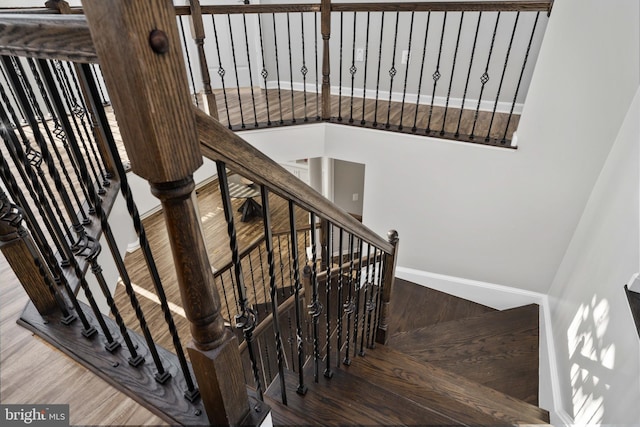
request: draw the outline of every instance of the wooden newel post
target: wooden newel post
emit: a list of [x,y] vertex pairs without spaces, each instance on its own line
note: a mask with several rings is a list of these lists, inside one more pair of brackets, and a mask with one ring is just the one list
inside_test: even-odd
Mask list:
[[390,301],[394,283],[397,260],[399,236],[396,230],[390,230],[388,233],[388,241],[394,246],[394,250],[392,254],[386,253],[384,257],[383,284],[383,289],[380,301],[380,319],[378,327],[376,331],[376,342],[385,345],[389,339],[388,326],[388,322],[390,310]]
[[322,99],[322,120],[330,120],[331,116],[331,106],[330,93],[331,89],[330,82],[330,68],[329,45],[331,30],[331,0],[321,0],[321,31],[323,42],[322,82],[322,87],[321,91]]
[[214,290],[214,280],[192,195],[195,187],[192,174],[202,163],[195,121],[180,44],[174,8],[171,0],[83,0],[83,5],[125,146],[134,172],[150,182],[153,194],[161,200],[168,230],[184,309],[190,324],[193,340],[187,347],[210,423],[217,425],[236,425],[241,423],[249,413],[249,404],[237,340],[225,327],[220,311],[220,297]]
[[35,307],[42,316],[50,314],[59,309],[51,288],[53,280],[49,275],[48,269],[29,233],[22,225],[23,216],[16,206],[11,203],[5,193],[0,188],[0,249]]

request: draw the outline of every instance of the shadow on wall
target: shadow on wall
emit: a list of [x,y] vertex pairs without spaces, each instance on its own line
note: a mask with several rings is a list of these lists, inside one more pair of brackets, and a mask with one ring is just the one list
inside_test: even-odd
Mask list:
[[606,300],[594,295],[589,304],[581,304],[571,323],[567,333],[572,393],[573,419],[577,425],[594,425],[602,422],[607,409],[605,403],[611,386],[606,382],[612,377],[616,359],[616,348],[614,343],[607,339],[607,331],[610,321],[610,303]]

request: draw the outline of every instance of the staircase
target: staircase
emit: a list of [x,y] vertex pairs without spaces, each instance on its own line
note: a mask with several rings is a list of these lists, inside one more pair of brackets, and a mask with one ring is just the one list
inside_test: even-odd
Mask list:
[[[364,357],[354,357],[350,365],[335,363],[332,378],[319,377],[318,382],[309,381],[306,395],[287,393],[287,405],[281,404],[280,380],[274,380],[266,392],[265,401],[271,406],[274,425],[492,425],[546,424],[550,421],[548,412],[537,407],[538,397],[538,306],[532,305],[500,311],[396,278],[392,302],[392,317],[390,323],[393,329],[388,345],[366,349]],[[296,390],[298,374],[287,370],[284,377],[287,390]],[[304,367],[307,378],[313,378],[313,364],[309,361]]]

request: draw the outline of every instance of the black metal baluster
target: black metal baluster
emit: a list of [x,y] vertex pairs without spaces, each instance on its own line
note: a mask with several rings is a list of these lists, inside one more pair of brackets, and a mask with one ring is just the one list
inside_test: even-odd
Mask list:
[[333,252],[332,247],[332,225],[330,221],[327,221],[327,246],[326,275],[325,291],[326,291],[325,315],[326,319],[326,355],[325,359],[326,365],[324,375],[327,378],[333,378],[333,373],[331,370],[331,318],[330,314],[331,298],[331,289],[332,285],[331,281],[332,255]]
[[99,64],[92,64],[91,70],[94,79],[96,83],[102,105],[105,106],[111,104],[105,95],[102,87],[101,80],[98,76],[103,76]]
[[[231,286],[232,291],[234,298],[236,314],[240,312],[240,306],[239,299],[236,292],[237,287],[235,281],[234,275],[230,273],[229,276],[230,276]],[[231,313],[229,313],[230,319],[228,320],[231,320]]]
[[218,276],[220,280],[220,287],[222,290],[228,317],[230,321],[231,320],[231,316],[232,312],[231,312],[227,295],[226,288],[224,280],[224,273],[223,273]]
[[274,332],[275,338],[278,368],[280,382],[282,403],[286,405],[287,401],[285,383],[283,361],[284,361],[278,309],[278,304],[276,288],[275,266],[273,250],[273,239],[271,227],[271,220],[269,204],[269,191],[266,186],[261,185],[261,198],[263,209],[263,219],[265,240],[269,269],[269,280],[272,311]]
[[279,123],[282,124],[284,123],[283,117],[282,102],[281,95],[280,74],[278,48],[277,33],[275,17],[275,13],[272,13],[272,17],[274,37],[275,59],[276,67],[277,89],[278,97],[279,111],[280,119]]
[[[364,348],[366,325],[368,319],[370,322],[369,309],[369,301],[368,297],[373,293],[373,289],[370,270],[371,264],[371,244],[367,242],[367,260],[365,276],[364,291],[363,303],[362,322],[362,328],[360,342],[360,348],[359,355],[364,357],[365,353]],[[365,319],[365,313],[367,313],[367,317]]]
[[263,401],[263,392],[257,366],[257,360],[254,351],[253,343],[254,343],[253,335],[256,325],[256,320],[255,313],[249,305],[245,287],[240,256],[239,255],[237,238],[233,215],[228,179],[226,172],[226,168],[223,162],[216,162],[220,193],[223,204],[229,239],[229,243],[239,299],[239,314],[235,315],[236,328],[241,329],[243,333],[249,355],[257,393],[259,400]]
[[431,11],[429,11],[427,16],[427,20],[425,33],[423,46],[422,59],[420,73],[416,103],[416,107],[414,115],[414,121],[412,129],[414,133],[417,131],[417,119],[419,110],[421,91],[424,73],[424,68],[426,56],[426,52],[428,40],[428,36],[430,23]]
[[338,121],[341,122],[342,120],[342,78],[343,72],[342,74],[343,62],[343,16],[344,12],[340,12],[340,28],[339,55],[339,86],[338,91],[339,89],[338,106]]
[[[14,124],[18,129],[22,124],[26,123],[25,113],[24,115],[23,109],[18,100],[13,89],[9,83],[9,80],[4,70],[4,66],[0,66],[0,71],[1,71],[4,82],[6,82],[13,101],[7,100],[8,106],[12,101],[12,105],[14,105],[20,114],[21,118],[17,118],[17,114],[13,114],[14,120]],[[12,107],[12,110],[16,111]]]
[[319,104],[319,100],[321,96],[319,88],[319,78],[320,74],[318,57],[319,59],[318,50],[318,12],[315,12],[314,18],[315,50],[315,57],[316,79],[315,83],[316,85],[316,119],[317,121],[321,120],[321,114]]
[[271,126],[272,123],[270,118],[269,97],[267,83],[268,71],[266,68],[265,61],[264,48],[262,26],[262,21],[261,16],[257,16],[258,22],[260,42],[261,53],[262,63],[261,75],[263,79],[264,83],[265,96],[267,119],[267,125]]
[[447,116],[450,97],[455,71],[457,57],[459,46],[462,28],[464,19],[464,11],[462,11],[461,14],[456,43],[454,52],[452,68],[447,96],[445,104],[445,107],[440,135],[444,135],[445,131],[446,118]]
[[295,114],[294,94],[293,79],[292,56],[291,42],[290,21],[289,11],[286,13],[287,21],[287,33],[289,60],[290,89],[291,93],[291,117],[292,123],[296,123]]
[[344,311],[343,302],[343,280],[344,274],[342,270],[343,258],[343,240],[344,230],[340,227],[339,240],[339,251],[338,276],[337,299],[337,334],[336,363],[336,367],[339,367],[341,353],[343,333],[343,309]]
[[242,15],[243,21],[244,35],[247,58],[248,69],[250,84],[250,89],[251,93],[252,103],[254,118],[254,127],[258,127],[257,113],[255,97],[254,89],[252,68],[251,64],[252,62],[250,57],[249,48],[246,17],[244,13]]
[[[155,375],[155,379],[160,383],[166,382],[172,375],[165,370],[159,356],[152,336],[138,300],[132,288],[132,284],[109,223],[107,215],[103,209],[101,199],[91,184],[88,172],[80,148],[73,132],[69,133],[70,123],[64,112],[64,106],[61,98],[55,90],[55,81],[47,63],[43,60],[39,60],[39,66],[45,81],[51,93],[52,99],[61,121],[63,129],[67,132],[71,147],[80,166],[81,178],[88,189],[102,227],[102,233],[106,240],[112,256],[122,280],[144,336],[146,342],[158,371]],[[97,258],[100,252],[98,243],[98,249],[93,256],[87,257],[92,263],[91,267],[105,293],[105,297],[120,329],[122,335],[132,354],[133,362],[142,363],[135,360],[142,357],[136,354],[134,345],[131,341],[126,327],[104,279],[100,273],[101,268],[97,263]]]
[[354,119],[353,118],[354,88],[355,75],[357,71],[357,67],[355,65],[355,47],[356,43],[357,21],[357,12],[353,12],[353,28],[352,51],[352,62],[349,71],[351,75],[351,83],[350,106],[350,112],[349,123],[353,123]]
[[375,337],[376,331],[379,325],[380,311],[380,297],[382,293],[383,287],[383,273],[384,267],[383,263],[384,259],[384,253],[381,249],[379,257],[376,263],[378,267],[377,284],[377,291],[374,304],[374,321],[373,323],[374,327],[373,332],[371,338],[370,348],[375,348]]
[[317,263],[316,232],[315,226],[316,222],[316,216],[314,212],[310,212],[311,234],[311,246],[312,260],[311,270],[312,292],[312,301],[310,305],[308,305],[309,311],[309,315],[311,315],[313,320],[313,339],[314,381],[318,383],[319,375],[319,366],[320,358],[318,322],[323,309],[318,297]]
[[500,19],[501,12],[498,12],[497,15],[490,46],[486,64],[484,72],[480,77],[481,85],[480,93],[478,99],[476,110],[474,115],[474,119],[470,135],[470,139],[473,140],[475,137],[475,129],[479,113],[482,97],[486,83],[488,82],[490,78],[488,72],[493,51],[495,40]]
[[[375,310],[374,295],[376,287],[375,284],[376,258],[377,260],[377,248],[374,247],[373,257],[373,261],[371,273],[368,280],[370,288],[370,292],[369,297],[366,304],[367,320],[367,330],[366,335],[367,345],[366,343],[367,348],[371,348],[371,333],[372,315]],[[368,263],[368,269],[369,267],[369,261]]]
[[397,73],[397,69],[395,68],[396,54],[398,33],[399,17],[399,12],[396,12],[396,18],[394,38],[392,58],[392,62],[391,67],[389,71],[390,80],[387,119],[385,126],[388,129],[390,126],[390,115],[392,99],[393,89],[393,85],[394,79]]
[[348,291],[347,302],[343,304],[344,311],[347,315],[347,319],[345,343],[346,343],[345,356],[342,364],[351,365],[350,354],[351,330],[351,316],[354,311],[353,292],[353,287],[354,251],[354,235],[349,233],[349,270]]
[[300,301],[300,291],[302,287],[300,279],[300,270],[298,249],[295,212],[293,201],[289,200],[288,204],[289,208],[289,221],[291,237],[291,254],[293,263],[295,306],[296,332],[296,339],[298,359],[298,381],[297,394],[304,395],[308,389],[304,384],[303,368],[305,360],[303,333],[301,324]]
[[355,300],[354,332],[353,334],[354,350],[354,357],[358,354],[358,337],[360,310],[361,292],[362,286],[361,282],[362,266],[362,260],[363,242],[360,238],[359,240],[358,263],[358,267],[356,271],[355,286],[357,286]]
[[96,81],[92,78],[88,64],[83,64],[80,76],[88,91],[92,109],[96,112],[99,129],[108,145],[112,157],[120,180],[121,192],[126,202],[127,209],[133,221],[134,228],[137,234],[147,267],[153,282],[172,341],[187,387],[185,397],[192,402],[198,399],[199,392],[194,383],[189,369],[176,326],[171,313],[157,267],[151,251],[150,245],[129,185],[126,172],[119,156],[117,146],[110,128],[104,108],[100,103],[95,102],[98,98],[98,86]]
[[367,71],[368,67],[369,38],[370,22],[370,12],[367,12],[366,36],[365,45],[364,67],[363,90],[362,109],[362,113],[361,124],[363,125],[366,123],[365,118],[366,94]]
[[530,38],[525,55],[522,66],[515,92],[512,104],[506,125],[505,124],[504,133],[501,141],[502,145],[506,143],[506,137],[507,133],[512,117],[515,105],[520,88],[523,76],[525,70],[534,36],[539,18],[541,12],[537,12]]
[[305,43],[304,17],[304,12],[300,12],[301,29],[302,37],[302,64],[301,71],[303,78],[303,88],[304,110],[304,121],[306,122],[308,121],[307,106],[307,97],[306,80],[306,76],[308,72],[308,68],[306,66]]
[[505,60],[502,73],[497,92],[489,126],[485,139],[488,142],[490,139],[491,128],[492,128],[501,91],[504,80],[513,43],[520,15],[520,12],[517,12],[510,40],[506,54]]
[[228,128],[232,130],[231,118],[228,101],[224,78],[226,73],[226,72],[222,65],[220,48],[215,19],[215,15],[211,15],[212,20],[217,57],[219,65],[217,74],[220,76],[225,106],[225,110],[227,115],[228,124]]
[[285,298],[286,297],[285,292],[284,271],[284,265],[282,255],[282,250],[280,236],[277,237],[278,247],[279,265],[280,269],[281,287],[281,293],[283,298]]
[[181,40],[183,44],[183,47],[187,62],[187,65],[192,87],[193,87],[193,94],[195,101],[196,106],[199,107],[198,93],[197,92],[196,87],[191,61],[190,55],[187,43],[187,39],[185,35],[184,25],[182,21],[182,16],[176,16],[177,20],[179,24]]
[[408,46],[406,62],[405,75],[402,101],[401,106],[401,110],[398,128],[399,130],[403,130],[403,121],[406,93],[408,77],[408,73],[410,66],[411,51],[414,20],[414,16],[415,12],[412,10],[411,17],[409,33]]
[[431,123],[434,104],[437,85],[438,81],[441,78],[440,67],[441,56],[442,54],[444,37],[445,33],[447,16],[447,12],[445,10],[444,15],[439,50],[437,62],[436,69],[432,76],[434,82],[429,113],[428,117],[428,121],[426,131],[428,135],[431,131]]
[[256,318],[258,319],[260,318],[259,307],[257,303],[258,299],[258,295],[257,291],[255,278],[254,273],[254,269],[252,259],[252,252],[248,254],[248,258],[250,273],[251,280],[254,294],[254,297],[256,301],[255,310]]
[[241,128],[245,130],[246,126],[244,120],[242,101],[240,89],[239,76],[236,57],[235,48],[235,44],[233,35],[233,31],[231,23],[231,16],[229,13],[227,16],[228,20],[229,32],[230,37],[232,58],[234,67],[234,71],[236,83],[236,90],[238,98],[238,103],[241,121]]
[[480,11],[478,17],[475,33],[473,45],[470,58],[469,67],[464,90],[463,95],[457,126],[455,134],[455,138],[459,137],[460,133],[461,120],[463,112],[470,78],[472,69],[473,63],[477,42],[482,16],[482,11]]
[[[258,254],[259,254],[260,266],[261,276],[261,280],[260,280],[263,285],[263,293],[265,296],[265,303],[266,301],[266,297],[268,294],[266,287],[267,280],[266,279],[264,271],[264,263],[262,255],[262,245],[261,245],[257,248],[259,249]],[[268,305],[265,304],[265,308],[268,314]]]
[[380,33],[379,47],[378,58],[378,65],[376,83],[375,107],[374,110],[374,119],[373,126],[377,127],[378,124],[377,117],[378,108],[379,92],[380,77],[382,58],[382,49],[384,29],[384,22],[385,12],[383,11],[381,16]]

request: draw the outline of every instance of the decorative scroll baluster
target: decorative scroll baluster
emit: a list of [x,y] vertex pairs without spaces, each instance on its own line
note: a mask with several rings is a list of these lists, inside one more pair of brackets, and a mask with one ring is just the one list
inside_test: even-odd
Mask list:
[[278,252],[279,262],[281,285],[281,293],[283,298],[286,298],[285,291],[285,287],[286,287],[285,283],[284,264],[282,256],[282,250],[280,236],[277,237],[278,247]]
[[343,242],[344,230],[340,227],[339,238],[339,271],[338,276],[337,299],[337,334],[336,363],[336,367],[339,367],[341,353],[343,333],[343,315],[344,309],[343,302],[343,282],[344,274],[342,270],[343,260]]
[[427,17],[427,20],[424,39],[422,57],[420,73],[416,103],[416,106],[414,116],[414,120],[412,130],[415,133],[417,130],[417,119],[419,110],[421,91],[424,73],[424,69],[426,56],[426,52],[428,41],[428,36],[430,23],[431,13],[429,10]]
[[350,107],[350,112],[349,123],[353,123],[354,119],[353,118],[354,89],[355,75],[357,71],[357,67],[355,65],[355,51],[357,27],[357,12],[353,12],[353,28],[352,51],[352,59],[351,66],[349,70],[351,75],[351,84]]
[[291,43],[290,20],[290,15],[287,11],[286,15],[287,21],[287,36],[288,46],[289,68],[290,83],[291,101],[291,117],[292,123],[296,123],[295,112],[294,96],[293,77],[292,54]]
[[365,275],[365,281],[363,285],[364,287],[363,307],[362,318],[362,328],[360,342],[360,347],[359,356],[365,356],[364,347],[366,326],[367,320],[365,317],[365,313],[369,314],[368,305],[368,298],[369,294],[373,292],[373,288],[372,283],[370,270],[371,264],[371,245],[367,242],[367,261]]
[[316,230],[315,226],[316,222],[316,216],[314,212],[310,212],[311,234],[311,251],[312,255],[311,266],[311,272],[312,294],[311,298],[312,302],[308,305],[309,313],[312,317],[313,331],[313,347],[314,381],[318,383],[319,375],[320,350],[319,348],[319,335],[318,326],[319,318],[323,310],[322,304],[319,302],[318,295],[317,265]]
[[231,15],[229,14],[227,15],[228,21],[229,33],[230,37],[232,58],[234,67],[234,71],[236,83],[236,90],[238,98],[238,103],[241,121],[241,128],[244,129],[246,128],[243,111],[242,101],[240,89],[239,75],[238,71],[236,55],[235,50],[236,52],[233,34],[233,30],[231,22]]
[[512,117],[517,98],[520,88],[523,77],[524,72],[526,67],[531,47],[536,29],[540,14],[540,12],[537,12],[533,27],[526,51],[518,81],[514,95],[512,104],[508,118],[507,122],[504,128],[504,133],[501,141],[502,145],[506,143],[506,137],[507,133]]
[[374,106],[374,119],[373,126],[377,128],[378,122],[377,118],[378,108],[379,93],[380,79],[381,68],[382,56],[382,49],[384,30],[384,22],[385,12],[383,11],[381,15],[380,32],[379,48],[378,57],[378,65],[376,83],[375,108]]
[[279,123],[282,124],[284,123],[283,116],[282,101],[281,94],[280,75],[279,58],[278,51],[277,30],[276,26],[275,13],[272,13],[272,18],[274,38],[275,58],[276,68],[276,72],[277,88],[278,98],[279,112],[280,118]]
[[370,20],[370,12],[367,12],[366,36],[365,45],[364,67],[363,88],[362,111],[361,125],[364,125],[366,123],[365,118],[366,94],[367,73],[368,65],[369,40]]
[[486,83],[488,82],[490,78],[488,73],[491,59],[495,42],[498,27],[500,19],[501,12],[498,12],[497,14],[491,42],[484,72],[480,77],[481,85],[480,92],[474,116],[474,119],[471,132],[469,137],[472,141],[475,137],[475,130],[479,114],[482,97]]
[[398,33],[399,17],[400,12],[396,12],[396,19],[394,37],[393,49],[392,58],[392,62],[391,67],[389,71],[390,80],[389,93],[388,107],[387,112],[387,120],[385,125],[385,129],[390,127],[390,118],[391,106],[393,90],[393,85],[394,79],[397,73],[397,69],[395,68],[396,54]]
[[464,19],[464,10],[461,14],[456,43],[453,57],[453,61],[446,101],[445,103],[445,107],[440,135],[444,135],[445,131],[446,118],[447,116],[449,103],[455,72],[456,63],[459,46],[461,33]]
[[222,89],[223,93],[226,115],[227,113],[228,128],[232,130],[231,118],[228,101],[226,89],[225,84],[225,79],[224,79],[226,72],[222,65],[221,58],[221,53],[219,41],[216,24],[215,17],[214,15],[211,15],[212,22],[218,62],[218,74],[221,80]]
[[384,262],[385,253],[380,249],[380,254],[377,260],[378,271],[377,278],[377,291],[374,304],[374,320],[373,322],[374,330],[371,336],[370,348],[375,348],[375,330],[379,326],[380,308],[380,300],[383,290],[384,284],[383,280]]
[[440,68],[440,64],[443,47],[444,37],[445,33],[447,16],[447,12],[445,10],[443,20],[438,57],[437,62],[436,69],[432,76],[434,82],[432,94],[431,99],[431,103],[428,117],[428,121],[426,131],[427,134],[431,133],[431,123],[434,104],[437,85],[438,81],[441,77]]
[[258,127],[257,113],[253,81],[252,62],[250,57],[248,36],[247,31],[247,26],[246,17],[244,13],[242,15],[243,23],[244,35],[247,58],[248,70],[250,87],[252,103],[254,119],[254,127]]
[[300,291],[302,287],[300,276],[300,269],[296,226],[295,217],[295,213],[293,201],[289,200],[288,204],[289,210],[289,221],[291,240],[291,256],[293,264],[294,284],[296,331],[296,338],[298,361],[298,382],[297,393],[303,395],[307,392],[307,388],[304,384],[303,368],[305,360],[303,333],[301,324],[300,301]]
[[[375,310],[376,306],[374,300],[374,294],[378,295],[375,291],[377,287],[375,281],[376,264],[377,254],[377,248],[374,247],[373,257],[373,261],[371,273],[368,280],[370,288],[370,292],[369,297],[366,304],[367,320],[366,343],[367,348],[371,348],[371,333],[372,315]],[[369,267],[369,261],[368,263],[368,269]]]
[[181,16],[176,16],[177,20],[179,24],[180,29],[180,33],[184,51],[187,61],[187,65],[193,91],[193,95],[196,105],[199,109],[200,106],[197,93],[195,81],[191,61],[189,49],[187,43],[187,39],[185,33],[183,21]]
[[408,74],[410,66],[411,53],[414,18],[415,12],[412,11],[411,16],[409,33],[407,55],[406,62],[405,75],[401,108],[399,123],[398,127],[399,131],[403,129],[403,122],[406,93],[408,78]]
[[244,282],[244,276],[242,270],[241,260],[239,255],[237,238],[233,215],[228,179],[226,172],[226,168],[224,162],[216,162],[220,193],[223,204],[229,239],[229,243],[239,299],[239,313],[235,316],[236,328],[241,329],[243,333],[246,342],[257,393],[259,400],[263,401],[263,392],[257,365],[257,361],[254,350],[254,343],[253,332],[256,326],[256,318],[255,313],[249,305]]
[[333,373],[331,370],[331,318],[330,314],[331,298],[331,289],[332,285],[331,280],[332,256],[333,251],[332,248],[332,225],[330,221],[327,221],[327,249],[326,272],[326,281],[325,285],[326,297],[326,355],[325,359],[326,365],[324,375],[327,378],[333,378]]
[[263,38],[262,21],[261,16],[257,16],[258,22],[261,54],[262,64],[261,75],[263,79],[264,84],[266,109],[267,117],[267,125],[271,126],[272,122],[270,117],[269,98],[267,83],[268,71],[266,68],[265,62],[264,45]]
[[274,335],[275,334],[276,352],[280,382],[282,403],[286,405],[287,401],[285,385],[284,370],[283,364],[284,360],[278,309],[278,301],[276,285],[274,252],[273,247],[273,241],[269,203],[269,189],[263,185],[261,187],[261,198],[263,209],[263,218],[265,242],[267,253],[269,273],[269,281],[272,310]]
[[469,63],[469,67],[465,84],[461,106],[456,130],[455,135],[456,139],[460,135],[460,131],[461,121],[469,83],[472,69],[473,63],[477,42],[480,27],[482,16],[482,11],[479,11],[478,17],[472,49]]
[[496,96],[490,122],[485,139],[485,141],[490,141],[490,135],[493,124],[500,95],[505,76],[512,47],[520,15],[519,11],[516,16],[510,40],[506,54],[504,65]]

